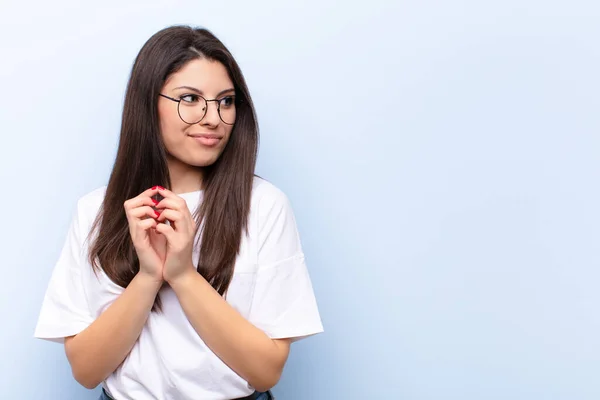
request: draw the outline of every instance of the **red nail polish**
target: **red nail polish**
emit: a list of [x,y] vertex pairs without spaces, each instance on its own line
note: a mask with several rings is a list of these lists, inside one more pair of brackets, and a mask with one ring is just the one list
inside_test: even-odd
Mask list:
[[158,189],[162,190],[166,190],[164,187],[160,186],[158,186]]
[[160,213],[159,212],[155,210],[154,212],[155,212],[156,217],[157,219],[160,215]]
[[159,186],[154,186],[150,189],[152,190],[156,190],[158,187]]
[[160,202],[154,198],[151,198],[152,202],[156,205]]

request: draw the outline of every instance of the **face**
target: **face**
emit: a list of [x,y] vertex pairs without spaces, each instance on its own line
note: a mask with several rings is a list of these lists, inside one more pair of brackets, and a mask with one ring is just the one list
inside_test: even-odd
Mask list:
[[[208,166],[214,163],[222,153],[230,137],[235,119],[234,86],[225,68],[220,62],[203,59],[197,59],[189,62],[182,68],[167,79],[159,97],[158,110],[162,137],[167,150],[170,163],[177,162],[193,167],[201,167]],[[162,96],[167,96],[180,102],[174,101]],[[210,101],[205,103],[203,98]],[[217,108],[220,107],[220,116]]]

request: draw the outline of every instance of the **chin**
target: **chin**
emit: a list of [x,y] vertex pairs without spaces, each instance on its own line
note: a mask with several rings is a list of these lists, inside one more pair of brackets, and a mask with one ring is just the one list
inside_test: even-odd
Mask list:
[[189,160],[188,160],[187,164],[192,165],[196,167],[207,167],[215,163],[218,159],[220,155],[221,154],[215,154],[217,155],[212,155],[201,157],[195,157]]

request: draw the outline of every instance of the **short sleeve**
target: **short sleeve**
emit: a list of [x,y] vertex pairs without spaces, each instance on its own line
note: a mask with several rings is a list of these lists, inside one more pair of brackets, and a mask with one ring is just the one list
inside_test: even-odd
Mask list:
[[258,269],[255,288],[249,317],[250,321],[272,338],[290,338],[294,341],[312,335],[323,332],[323,328],[312,284],[302,248],[294,214],[288,198],[278,189],[273,187],[259,200],[258,209]]
[[43,301],[34,335],[37,338],[63,343],[65,337],[76,335],[90,325],[94,320],[90,312],[85,294],[82,276],[82,265],[84,265],[84,252],[82,246],[85,235],[81,228],[81,210],[78,206],[73,215],[60,256],[54,267]]

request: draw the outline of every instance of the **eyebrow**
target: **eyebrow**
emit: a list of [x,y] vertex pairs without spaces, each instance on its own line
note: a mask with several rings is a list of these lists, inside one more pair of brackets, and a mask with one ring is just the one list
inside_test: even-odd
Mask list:
[[[204,95],[204,93],[200,90],[196,88],[188,86],[181,86],[173,89],[174,90],[181,89],[185,89],[193,91],[201,95]],[[216,95],[217,98],[222,95],[229,92],[234,92],[235,90],[234,88],[231,88],[223,90]]]

